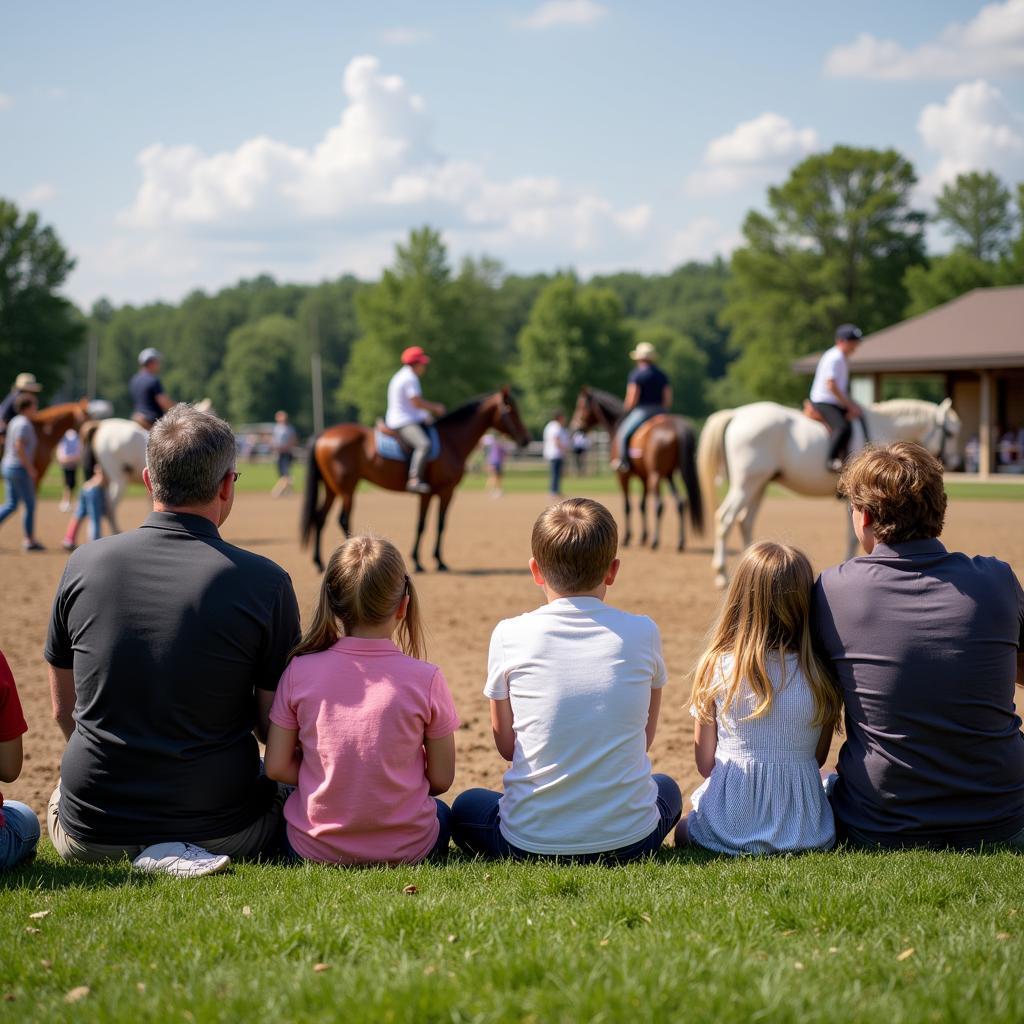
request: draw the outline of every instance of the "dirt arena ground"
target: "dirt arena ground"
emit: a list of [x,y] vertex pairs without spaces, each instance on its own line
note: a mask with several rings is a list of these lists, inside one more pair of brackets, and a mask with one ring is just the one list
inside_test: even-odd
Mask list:
[[[489,635],[496,621],[537,606],[539,594],[526,569],[531,523],[547,501],[543,495],[508,495],[497,501],[482,493],[461,493],[452,505],[445,556],[453,571],[446,575],[429,572],[416,578],[428,631],[428,656],[446,672],[464,724],[458,736],[458,772],[452,795],[471,785],[498,786],[504,768],[490,737],[486,700],[482,695]],[[20,524],[13,518],[0,533],[0,578],[3,582],[3,611],[0,615],[0,644],[15,673],[30,729],[25,739],[25,769],[18,782],[3,787],[5,797],[22,799],[41,812],[57,778],[63,741],[51,718],[46,671],[41,655],[52,597],[66,558],[57,545],[67,519],[50,500],[40,505],[38,534],[52,550],[31,557],[20,553]],[[707,543],[699,540],[685,553],[631,549],[622,552],[623,568],[608,598],[622,608],[652,616],[660,627],[671,681],[665,692],[660,728],[652,754],[655,769],[669,773],[689,792],[698,781],[692,757],[692,724],[685,707],[688,673],[721,598],[712,584]],[[307,554],[296,545],[298,499],[241,494],[222,532],[228,540],[274,559],[290,572],[304,614],[312,605],[319,580]],[[837,502],[779,497],[767,499],[758,522],[757,537],[785,540],[806,549],[817,569],[839,561],[843,553],[844,512]],[[1024,578],[1024,503],[962,501],[952,503],[944,539],[949,547],[1002,557]],[[407,551],[412,537],[414,502],[401,496],[366,490],[358,496],[355,527],[387,535]],[[126,529],[142,521],[148,509],[142,499],[130,499],[122,505],[121,524]],[[341,539],[334,524],[325,535],[330,545]],[[667,512],[667,540],[674,543],[675,527]],[[618,498],[606,500],[618,512]]]

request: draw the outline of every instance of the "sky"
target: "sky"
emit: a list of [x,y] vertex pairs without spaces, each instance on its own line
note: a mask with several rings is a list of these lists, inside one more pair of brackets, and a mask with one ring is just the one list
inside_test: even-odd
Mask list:
[[51,223],[78,262],[64,290],[83,307],[104,296],[115,302],[177,301],[197,287],[209,291],[265,271],[284,281],[314,282],[350,272],[370,279],[392,260],[395,243],[422,223],[441,229],[453,259],[488,254],[516,273],[575,267],[584,276],[617,270],[666,271],[684,261],[726,255],[742,242],[742,218],[804,157],[839,144],[897,148],[912,160],[919,176],[918,201],[927,209],[944,183],[969,169],[993,170],[1008,182],[1024,181],[1024,0],[835,3],[818,0],[491,0],[267,3],[261,0],[146,4],[111,1],[101,4],[8,0],[0,5],[0,194]]

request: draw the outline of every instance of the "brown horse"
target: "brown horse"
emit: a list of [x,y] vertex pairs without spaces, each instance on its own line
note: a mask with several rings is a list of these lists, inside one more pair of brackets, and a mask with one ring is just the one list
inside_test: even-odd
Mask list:
[[37,444],[34,463],[37,474],[36,485],[37,489],[52,459],[58,443],[66,431],[70,428],[79,429],[89,417],[89,399],[83,399],[78,402],[55,405],[39,410],[30,418],[36,432]]
[[[643,487],[640,503],[642,523],[641,544],[646,545],[648,538],[646,510],[648,495],[653,491],[655,498],[655,523],[651,549],[659,548],[663,507],[660,483],[666,482],[676,503],[679,515],[678,551],[685,548],[685,516],[687,500],[677,488],[674,475],[679,470],[687,493],[693,529],[699,534],[703,533],[703,505],[695,455],[696,437],[691,423],[683,416],[660,414],[643,423],[632,436],[629,471],[617,471],[625,506],[625,531],[621,542],[628,547],[632,537],[631,528],[630,479],[635,476],[640,479]],[[579,393],[571,425],[573,430],[587,430],[600,425],[613,437],[617,425],[624,415],[624,403],[611,393],[584,386]]]
[[[323,571],[320,546],[321,536],[327,516],[336,497],[341,499],[339,523],[345,535],[349,535],[355,488],[362,478],[384,489],[405,492],[408,462],[382,458],[376,451],[373,429],[356,424],[342,424],[327,429],[316,438],[310,451],[300,535],[304,547],[313,536],[313,562]],[[439,504],[437,534],[434,555],[439,572],[447,569],[440,553],[447,511],[456,487],[464,475],[466,460],[488,429],[499,429],[523,447],[530,440],[508,387],[489,396],[471,401],[438,419],[435,425],[440,439],[440,454],[428,466],[426,480],[431,489],[429,494],[419,495],[419,515],[412,559],[416,572],[424,571],[418,554],[431,498],[436,494]],[[320,481],[325,483],[325,500],[318,506]]]

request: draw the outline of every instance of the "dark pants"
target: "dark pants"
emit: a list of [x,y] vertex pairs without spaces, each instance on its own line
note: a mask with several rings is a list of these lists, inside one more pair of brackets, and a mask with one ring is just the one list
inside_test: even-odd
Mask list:
[[831,403],[815,402],[814,407],[819,414],[826,420],[832,432],[828,458],[830,462],[835,459],[843,459],[847,453],[852,429],[852,422],[847,418],[844,410],[840,407]]
[[561,491],[561,479],[564,461],[563,458],[550,459],[550,479],[549,492],[553,495],[560,495]]
[[409,480],[423,480],[423,468],[431,447],[431,441],[426,431],[422,425],[414,423],[398,428],[397,432],[403,441],[413,449],[409,469]]
[[533,859],[563,859],[581,863],[624,863],[651,856],[660,848],[665,838],[681,817],[682,797],[679,786],[668,775],[654,774],[653,778],[658,788],[657,805],[659,821],[655,829],[645,838],[625,847],[596,853],[555,855],[537,854],[522,850],[509,843],[500,832],[499,800],[502,794],[484,789],[472,789],[464,792],[455,801],[452,808],[452,833],[457,846],[465,853],[486,858]]

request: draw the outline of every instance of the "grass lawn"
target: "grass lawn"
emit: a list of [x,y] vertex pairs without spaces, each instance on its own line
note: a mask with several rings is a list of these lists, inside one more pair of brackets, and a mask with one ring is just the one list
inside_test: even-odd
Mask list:
[[[952,479],[947,482],[946,488],[950,498],[956,500],[968,499],[1024,501],[1024,477],[1018,482],[1007,483],[961,482]],[[547,470],[542,467],[512,468],[505,473],[504,490],[510,493],[542,493],[546,491],[549,479]],[[277,478],[275,465],[268,463],[243,463],[239,465],[240,475],[237,487],[240,493],[269,492]],[[617,478],[609,472],[582,478],[572,475],[564,476],[562,489],[568,494],[581,492],[590,495],[616,495],[620,493]],[[59,469],[52,464],[40,488],[43,499],[58,499],[61,493],[62,481]],[[486,479],[482,472],[472,472],[467,474],[460,486],[466,490],[479,491],[484,490]],[[294,486],[300,490],[304,481],[305,470],[303,465],[297,463],[293,472]],[[792,492],[772,484],[769,493],[775,496],[793,496]],[[129,488],[129,493],[141,495],[145,492],[139,483]],[[634,482],[633,487],[638,491],[638,484]]]
[[4,949],[0,966],[0,1016],[10,1020],[524,1022],[642,1021],[903,1022],[954,1021],[1017,1022],[1024,1018],[1024,860],[1014,854],[832,854],[739,861],[665,850],[656,862],[624,868],[471,863],[457,859],[445,867],[365,870],[239,865],[223,876],[187,881],[136,876],[127,867],[63,866],[45,842],[37,862],[0,878]]

